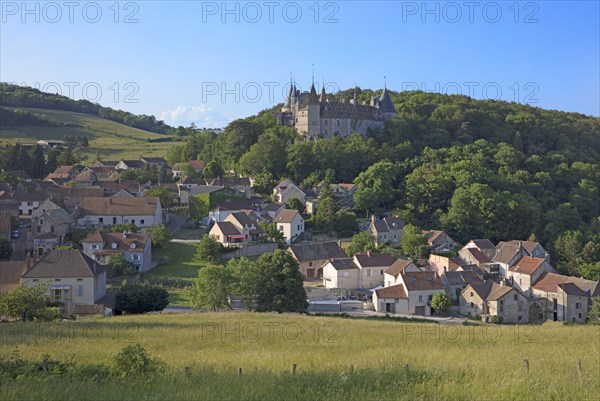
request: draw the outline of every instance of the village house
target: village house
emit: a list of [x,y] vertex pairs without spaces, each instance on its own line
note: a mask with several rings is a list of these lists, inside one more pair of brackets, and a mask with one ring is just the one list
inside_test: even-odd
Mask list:
[[245,199],[231,199],[217,203],[209,212],[208,216],[210,221],[217,222],[223,222],[231,214],[235,213],[239,213],[245,210],[257,211],[259,209],[259,205],[251,200]]
[[286,208],[286,207],[285,203],[272,202],[262,208],[260,212],[261,216],[267,220],[273,220],[278,213],[282,210]]
[[541,321],[545,320],[562,321],[577,323],[584,323],[587,319],[587,315],[593,298],[600,296],[600,281],[595,281],[574,277],[566,276],[550,272],[544,274],[531,288],[531,309],[535,311]]
[[405,270],[399,273],[398,278],[398,284],[375,290],[373,296],[373,303],[376,311],[381,312],[415,315],[428,316],[432,315],[432,311],[431,303],[434,294],[438,292],[444,292],[444,286],[436,272],[428,271],[410,272]]
[[388,287],[396,285],[401,283],[401,280],[399,279],[400,273],[405,272],[417,272],[422,271],[414,263],[411,259],[397,259],[391,266],[384,271],[384,287]]
[[528,296],[530,295],[530,287],[545,273],[549,272],[553,273],[555,270],[546,259],[528,256],[524,256],[513,266],[508,270],[507,278],[511,279],[514,287],[515,287]]
[[[172,173],[174,178],[178,178],[182,177],[187,174],[184,169],[185,163],[175,163],[172,168]],[[203,160],[191,160],[187,163],[193,171],[197,174],[201,173],[204,168],[205,164]]]
[[19,203],[19,216],[31,216],[41,203],[46,200],[50,196],[45,191],[39,188],[32,188],[28,189],[22,188],[18,188],[14,190],[11,199]]
[[63,148],[67,147],[67,143],[66,142],[62,140],[42,139],[35,142],[39,145],[44,148],[49,148],[47,147],[56,148]]
[[376,245],[388,243],[393,246],[398,246],[402,237],[404,225],[404,221],[398,217],[385,217],[379,221],[373,214],[372,216],[370,230],[375,238]]
[[33,213],[31,217],[31,231],[33,239],[33,250],[40,256],[52,250],[59,244],[63,243],[67,234],[76,226],[76,217],[78,212],[69,212],[63,203],[54,198],[49,198],[42,203]]
[[29,287],[41,284],[49,284],[49,299],[63,304],[67,315],[71,314],[76,305],[93,305],[106,295],[106,275],[105,268],[78,250],[54,250],[38,260],[29,259],[27,270],[22,276],[22,282]]
[[140,156],[140,161],[142,162],[146,165],[155,166],[158,168],[160,168],[164,166],[168,168],[169,168],[168,162],[164,157],[156,156]]
[[115,170],[119,172],[122,171],[127,170],[142,171],[146,165],[142,160],[121,160],[114,166]]
[[266,234],[257,221],[254,213],[235,212],[230,214],[221,222],[216,222],[208,234],[219,242],[226,246],[237,245],[242,245],[259,240]]
[[[330,186],[332,194],[340,208],[345,208],[352,209],[354,206],[354,194],[358,188],[357,184],[349,183],[332,183]],[[314,191],[314,195],[308,193],[307,189],[302,190],[306,195],[306,199],[312,198],[316,199],[322,188],[323,182],[320,182],[317,186]]]
[[347,258],[347,255],[341,247],[335,242],[331,242],[307,244],[290,245],[287,249],[298,262],[300,271],[304,276],[306,280],[323,279],[323,265],[327,263],[330,259],[334,259]]
[[56,168],[53,172],[49,174],[45,177],[45,181],[51,181],[58,185],[62,185],[74,180],[80,171],[76,166],[70,165],[64,165]]
[[8,292],[13,290],[20,285],[21,281],[21,276],[26,272],[27,268],[27,263],[24,261],[0,261],[0,294]]
[[354,262],[360,268],[359,279],[359,288],[365,288],[369,289],[384,285],[384,272],[393,265],[396,260],[393,256],[387,253],[374,253],[368,252],[366,253],[359,253],[354,255]]
[[293,198],[298,199],[304,204],[306,200],[306,193],[290,180],[282,180],[273,190],[273,194],[277,203],[286,203]]
[[431,269],[436,271],[439,276],[448,271],[454,271],[460,268],[464,263],[460,258],[456,257],[442,256],[431,253],[427,262]]
[[77,223],[78,227],[87,227],[94,228],[111,227],[117,224],[126,224],[130,223],[143,228],[162,224],[162,208],[158,197],[145,197],[141,198],[127,197],[111,197],[107,198],[84,198],[80,205]]
[[448,234],[443,231],[437,230],[430,230],[426,231],[423,231],[423,235],[424,235],[432,252],[435,253],[443,253],[451,251],[459,245],[456,241],[451,238]]
[[282,209],[276,216],[274,220],[278,230],[282,233],[284,242],[289,245],[297,239],[304,231],[304,220],[298,210],[288,209]]
[[448,271],[443,273],[440,278],[445,287],[445,291],[453,301],[458,301],[462,292],[466,287],[468,285],[473,285],[483,283],[483,279],[473,270],[457,270],[455,271]]
[[83,253],[100,264],[105,265],[109,264],[112,256],[120,254],[130,265],[130,271],[135,272],[148,272],[152,267],[152,247],[151,238],[149,233],[135,233],[125,232],[121,233],[103,232],[97,232],[87,237],[81,241]]
[[473,264],[486,263],[492,260],[496,254],[497,250],[494,244],[488,239],[475,239],[470,241],[464,246],[459,250],[459,256],[463,258],[469,264]]
[[466,285],[459,298],[459,310],[461,314],[469,316],[481,316],[484,321],[490,321],[495,316],[501,317],[503,323],[526,323],[529,321],[528,298],[516,289],[504,283],[485,282],[483,283]]
[[326,288],[333,289],[339,289],[343,292],[351,289],[355,289],[359,288],[359,280],[360,270],[353,258],[342,258],[338,259],[332,259],[323,265],[323,284]]

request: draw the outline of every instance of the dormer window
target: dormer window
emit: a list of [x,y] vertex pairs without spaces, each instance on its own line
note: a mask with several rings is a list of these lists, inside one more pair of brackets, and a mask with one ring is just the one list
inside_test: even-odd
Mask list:
[[130,246],[131,249],[135,249],[136,248],[136,244],[135,243],[131,243]]
[[111,246],[112,249],[117,249],[117,243],[112,243]]

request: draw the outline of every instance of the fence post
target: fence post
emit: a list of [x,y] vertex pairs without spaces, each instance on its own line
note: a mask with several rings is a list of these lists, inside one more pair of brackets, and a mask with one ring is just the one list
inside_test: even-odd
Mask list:
[[581,365],[581,360],[579,357],[577,360],[577,367],[579,375],[582,375],[583,374],[582,363]]
[[239,366],[237,370],[238,376],[242,376],[242,368],[240,367]]
[[524,361],[527,373],[529,373],[529,362],[527,358],[525,358]]
[[354,370],[353,364],[351,364],[349,368],[349,373],[352,374],[353,374],[353,370]]
[[296,370],[297,366],[295,362],[292,366],[292,375],[295,375],[296,374]]

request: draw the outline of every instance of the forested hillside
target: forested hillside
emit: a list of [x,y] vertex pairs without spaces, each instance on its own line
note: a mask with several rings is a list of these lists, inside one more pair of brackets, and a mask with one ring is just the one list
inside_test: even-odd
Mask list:
[[[482,237],[494,240],[537,238],[550,249],[559,237],[568,235],[571,258],[587,261],[600,260],[600,168],[599,164],[600,146],[599,119],[581,114],[540,109],[520,104],[420,92],[391,93],[399,116],[381,130],[372,132],[366,137],[358,135],[304,142],[292,128],[277,127],[273,115],[278,107],[261,112],[256,116],[232,122],[221,135],[201,133],[188,137],[185,144],[173,147],[167,156],[173,163],[199,157],[204,159],[212,172],[234,170],[257,178],[257,187],[267,193],[279,179],[286,177],[304,185],[315,185],[328,173],[338,182],[355,182],[360,186],[355,198],[359,211],[380,212],[394,210],[410,222],[422,228],[439,228],[447,230],[460,241]],[[367,101],[374,92],[365,90],[359,92],[359,100]],[[591,241],[585,257],[581,257],[584,245]],[[349,99],[351,90],[340,95]],[[341,97],[330,95],[331,100]]]
[[85,100],[74,100],[64,96],[43,92],[37,89],[4,83],[0,83],[0,106],[28,107],[35,108],[70,111],[92,115],[118,122],[125,125],[160,134],[171,134],[175,132],[174,128],[169,126],[162,121],[156,120],[155,116],[143,115],[135,115],[131,113],[102,106],[98,104]]

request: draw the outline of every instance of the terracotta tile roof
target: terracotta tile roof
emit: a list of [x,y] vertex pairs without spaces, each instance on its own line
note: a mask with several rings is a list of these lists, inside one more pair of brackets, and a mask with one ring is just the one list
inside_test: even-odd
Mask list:
[[298,210],[288,209],[282,209],[276,216],[274,220],[274,222],[279,223],[292,223],[295,217],[299,214]]
[[445,286],[435,272],[425,271],[420,272],[407,272],[401,273],[401,275],[407,291],[440,290],[445,289]]
[[393,256],[387,253],[363,253],[359,254],[354,255],[360,266],[365,267],[388,267],[392,265],[396,260]]
[[490,262],[490,259],[478,249],[476,248],[467,248],[467,251],[480,263],[486,263]]
[[[80,242],[85,243],[104,243],[103,250],[118,251],[143,252],[150,238],[150,233],[127,233],[125,237],[123,233],[103,232],[97,232],[92,234]],[[118,245],[116,248],[111,247],[113,243]],[[132,244],[136,246],[131,248]]]
[[408,259],[397,259],[390,267],[385,270],[385,273],[393,276],[396,277],[410,265],[413,264],[412,260]]
[[296,245],[291,245],[287,250],[292,253],[298,261],[303,262],[308,261],[328,259],[347,258],[348,256],[344,251],[336,242],[327,242],[323,243],[308,244]]
[[519,260],[514,266],[509,269],[510,271],[522,274],[529,275],[533,274],[542,266],[546,259],[540,258],[533,258],[529,256],[525,256]]
[[90,197],[82,199],[80,206],[81,212],[81,216],[94,215],[154,215],[160,201],[158,197],[145,197],[141,198],[131,197],[112,197],[108,198]]
[[104,267],[98,264],[79,250],[54,250],[43,257],[28,271],[21,277],[26,278],[65,278],[76,277],[81,278],[95,276],[94,271],[98,274],[104,271]]
[[191,167],[198,170],[202,170],[204,168],[205,164],[206,163],[202,160],[191,160],[189,163]]
[[533,289],[548,292],[557,292],[557,285],[567,283],[572,283],[584,290],[589,289],[592,296],[600,296],[600,282],[581,278],[552,273],[546,273],[533,285]]
[[400,299],[404,299],[408,298],[406,293],[402,284],[397,284],[399,285],[395,285],[375,290],[378,298]]

